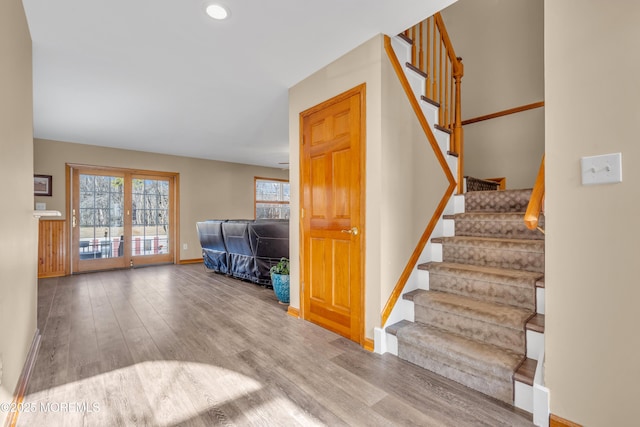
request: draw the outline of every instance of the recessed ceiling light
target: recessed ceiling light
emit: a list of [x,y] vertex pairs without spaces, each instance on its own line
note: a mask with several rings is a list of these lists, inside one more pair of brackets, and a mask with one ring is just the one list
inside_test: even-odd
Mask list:
[[212,4],[208,6],[207,5],[206,12],[211,18],[219,20],[223,20],[227,18],[229,14],[228,10],[224,7],[218,4]]

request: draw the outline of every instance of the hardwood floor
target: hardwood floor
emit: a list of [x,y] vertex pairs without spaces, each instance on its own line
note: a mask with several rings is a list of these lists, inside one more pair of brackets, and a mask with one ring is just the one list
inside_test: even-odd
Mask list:
[[286,306],[279,305],[272,290],[203,271],[203,265],[173,265],[45,279],[39,281],[38,324],[42,335],[41,348],[17,426],[164,426],[259,425],[263,426],[318,425],[388,426],[393,425],[454,426],[531,426],[530,417],[497,401],[390,355],[371,354],[354,343],[315,325],[286,315]]

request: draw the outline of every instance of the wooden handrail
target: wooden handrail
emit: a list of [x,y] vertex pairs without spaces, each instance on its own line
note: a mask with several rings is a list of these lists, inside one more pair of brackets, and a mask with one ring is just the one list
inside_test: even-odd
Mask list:
[[[526,227],[532,230],[538,228],[539,218],[543,208],[543,201],[545,193],[545,157],[543,156],[540,167],[525,215],[524,220]],[[545,230],[539,229],[543,232]]]
[[443,20],[440,13],[435,13],[434,18],[438,29],[441,33],[442,38],[446,48],[446,52],[454,68],[454,74],[463,74],[463,69],[461,61],[461,58],[457,57],[455,53],[454,49],[447,31]]
[[461,121],[463,126],[471,124],[504,116],[525,111],[532,109],[539,108],[544,106],[544,101],[542,101],[505,110],[465,120]]
[[464,69],[461,58],[457,57],[441,15],[437,13],[407,30],[401,35],[412,43],[411,65],[415,67],[425,74],[425,97],[439,104],[438,126],[451,130],[450,151],[458,155],[458,193],[462,193],[463,187],[463,164],[464,160],[463,151],[463,135],[461,113],[461,81],[464,73]]

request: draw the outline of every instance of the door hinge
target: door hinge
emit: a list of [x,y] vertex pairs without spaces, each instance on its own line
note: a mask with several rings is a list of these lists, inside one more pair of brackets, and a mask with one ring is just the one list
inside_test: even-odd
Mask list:
[[304,218],[305,216],[305,211],[303,207],[301,210],[301,218]]

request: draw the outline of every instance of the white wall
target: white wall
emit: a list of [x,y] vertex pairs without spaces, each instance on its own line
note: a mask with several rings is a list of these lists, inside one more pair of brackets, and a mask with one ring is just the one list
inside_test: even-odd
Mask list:
[[[586,426],[636,426],[640,417],[640,335],[638,328],[640,293],[638,270],[640,231],[638,224],[640,205],[638,185],[640,181],[640,145],[638,141],[638,124],[640,120],[640,87],[636,78],[640,73],[640,3],[636,1],[616,0],[605,2],[586,2],[578,0],[547,0],[545,4],[546,197],[546,353],[545,380],[551,396],[551,413]],[[622,151],[623,182],[618,184],[581,186],[580,157]]]
[[[463,57],[464,73],[462,84],[462,116],[464,120],[544,100],[544,85],[543,0],[460,0],[441,12],[457,55]],[[544,149],[544,107],[512,115],[464,126],[465,156],[465,167],[464,174],[482,178],[506,176],[508,188],[529,188],[533,186]]]
[[[3,184],[2,205],[0,212],[0,322],[2,328],[0,335],[0,356],[2,360],[2,374],[0,388],[0,403],[10,403],[36,329],[37,271],[37,220],[32,217],[33,207],[32,62],[31,41],[21,0],[3,0],[0,4],[0,65],[0,99],[0,180]],[[0,412],[0,425],[4,422],[7,412]]]

